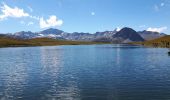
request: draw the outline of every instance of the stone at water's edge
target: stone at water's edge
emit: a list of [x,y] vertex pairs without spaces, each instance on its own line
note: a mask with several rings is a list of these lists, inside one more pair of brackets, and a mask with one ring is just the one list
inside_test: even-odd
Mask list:
[[168,53],[170,56],[170,51]]

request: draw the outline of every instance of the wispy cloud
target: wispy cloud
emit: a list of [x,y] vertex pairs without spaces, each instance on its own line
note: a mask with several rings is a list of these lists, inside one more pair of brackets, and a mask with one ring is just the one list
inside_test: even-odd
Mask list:
[[8,6],[7,4],[3,3],[4,4],[0,7],[1,9],[2,14],[0,14],[0,20],[2,20],[9,17],[13,17],[18,18],[31,16],[22,9],[17,7],[15,7],[13,8]]
[[165,6],[165,3],[162,2],[160,5],[161,7]]
[[91,15],[94,16],[95,14],[95,12],[91,12]]
[[167,28],[166,26],[163,27],[155,28],[149,27],[147,30],[147,31],[158,32],[160,33],[168,29]]
[[40,17],[38,16],[34,16],[30,15],[29,17],[36,20],[40,20]]
[[143,28],[147,26],[145,25],[140,25],[139,28]]
[[28,9],[31,11],[29,12],[33,12],[33,11],[32,7],[28,6]]
[[27,26],[28,25],[29,26],[35,24],[32,22],[28,22]]
[[20,21],[20,24],[25,24],[25,22],[24,21]]
[[63,7],[61,6],[63,5],[61,0],[58,0],[57,4],[59,7]]
[[155,11],[159,11],[164,7],[168,6],[170,3],[170,2],[166,0],[162,0],[162,2],[158,4],[156,4],[154,5],[154,9]]
[[160,10],[159,6],[155,4],[154,7],[155,12],[156,11],[159,11]]
[[40,28],[44,28],[53,27],[61,26],[63,23],[63,21],[59,19],[56,19],[58,18],[54,15],[53,15],[49,17],[50,18],[46,20],[45,21],[43,17],[41,17],[39,22],[40,26]]

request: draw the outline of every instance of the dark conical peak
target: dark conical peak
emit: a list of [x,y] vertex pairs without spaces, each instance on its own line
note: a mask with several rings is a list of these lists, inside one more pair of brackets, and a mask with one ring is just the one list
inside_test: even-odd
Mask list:
[[[47,29],[43,31],[55,31],[60,29],[51,28]],[[60,30],[60,31],[61,31],[62,30]]]
[[63,33],[63,31],[58,29],[53,28],[49,28],[49,29],[44,30],[39,33],[44,34],[59,34]]
[[120,30],[121,31],[130,31],[133,32],[131,31],[136,32],[136,31],[131,28],[127,27],[125,27]]
[[134,34],[138,34],[136,31],[131,28],[125,27],[123,28],[114,35],[117,37],[123,37],[121,36],[125,37],[129,37],[127,36]]
[[114,35],[113,36],[113,37],[125,39],[128,39],[132,41],[144,41],[144,39],[134,30],[131,28],[125,27],[123,28],[118,32]]

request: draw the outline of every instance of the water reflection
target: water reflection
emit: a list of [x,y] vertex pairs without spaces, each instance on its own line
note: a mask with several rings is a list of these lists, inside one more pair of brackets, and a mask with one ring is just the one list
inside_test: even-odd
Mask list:
[[120,48],[117,48],[116,51],[116,62],[118,66],[120,63]]
[[[24,90],[25,85],[26,87],[27,79],[27,68],[26,63],[25,54],[21,53],[22,54],[16,54],[18,57],[15,56],[14,52],[11,52],[9,59],[8,57],[9,62],[5,62],[9,64],[7,66],[3,66],[4,68],[2,69],[1,67],[1,71],[4,71],[1,74],[3,78],[0,79],[2,81],[1,79],[3,79],[3,85],[5,85],[1,88],[1,92],[3,89],[3,93],[0,96],[0,100],[9,100],[22,99],[23,94]],[[18,52],[23,50],[19,49],[18,48]]]
[[62,49],[53,47],[51,50],[47,49],[42,47],[40,50],[41,61],[42,67],[42,71],[43,73],[41,74],[46,75],[51,75],[53,79],[54,75],[56,77],[58,77],[59,71],[62,67],[63,66],[62,63],[63,65],[62,56]]
[[42,71],[42,76],[41,78],[45,80],[48,80],[47,84],[49,85],[48,89],[44,92],[44,95],[40,98],[43,100],[79,100],[79,88],[78,90],[76,81],[72,75],[68,74],[61,75],[63,70],[64,60],[64,53],[61,47],[51,47],[51,49],[49,50],[45,48],[41,48],[41,55]]

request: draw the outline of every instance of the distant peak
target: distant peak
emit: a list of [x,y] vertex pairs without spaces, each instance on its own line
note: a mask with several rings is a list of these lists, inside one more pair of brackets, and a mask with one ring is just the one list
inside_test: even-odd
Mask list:
[[121,29],[133,29],[129,27],[128,27],[124,27]]
[[137,32],[133,29],[128,27],[125,27],[120,30],[121,31],[132,31]]
[[44,30],[58,30],[60,29],[52,28],[49,28],[47,29]]

